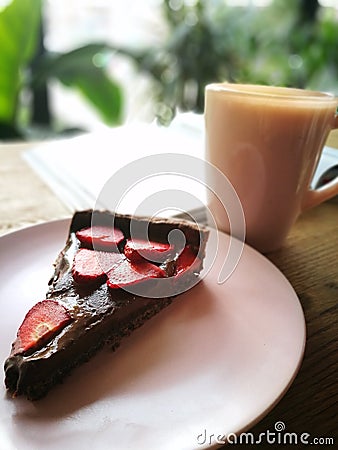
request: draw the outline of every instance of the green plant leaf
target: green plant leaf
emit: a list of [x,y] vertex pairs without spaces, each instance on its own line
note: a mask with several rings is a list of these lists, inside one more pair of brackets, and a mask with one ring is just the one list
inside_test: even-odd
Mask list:
[[120,87],[110,79],[104,71],[97,68],[93,68],[81,73],[77,71],[59,74],[58,78],[65,85],[76,89],[87,99],[97,111],[105,122],[109,125],[121,123],[122,115],[122,93]]
[[123,104],[122,91],[119,85],[109,76],[105,67],[106,64],[108,47],[103,44],[90,44],[85,46],[64,54],[55,54],[47,53],[37,70],[36,77],[34,83],[38,84],[51,78],[56,78],[68,87],[77,89],[84,97],[96,110],[107,124],[112,125],[120,123],[122,119],[122,108]]
[[0,115],[0,119],[3,123],[7,123],[14,126],[17,109],[19,92],[23,71],[35,52],[41,15],[41,0],[13,0],[9,5],[0,12]]

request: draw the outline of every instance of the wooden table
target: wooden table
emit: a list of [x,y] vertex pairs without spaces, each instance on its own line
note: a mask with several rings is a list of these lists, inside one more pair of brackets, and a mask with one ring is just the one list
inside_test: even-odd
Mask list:
[[[270,413],[250,430],[258,439],[259,433],[274,432],[276,422],[281,421],[285,423],[286,431],[299,434],[308,433],[313,437],[336,437],[337,423],[337,311],[338,285],[338,196],[336,198],[304,214],[293,227],[283,248],[269,255],[269,259],[286,275],[298,295],[304,311],[307,327],[307,343],[303,362],[300,370],[294,382],[286,394]],[[21,158],[22,151],[27,148],[28,144],[0,145],[0,234],[31,224],[54,219],[68,217],[71,213],[54,195]],[[334,132],[328,144],[338,149],[338,133]]]

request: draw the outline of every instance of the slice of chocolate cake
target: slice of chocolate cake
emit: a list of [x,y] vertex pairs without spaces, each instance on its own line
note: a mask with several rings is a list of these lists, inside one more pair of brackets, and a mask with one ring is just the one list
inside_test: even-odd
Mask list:
[[18,330],[17,337],[13,343],[11,353],[5,362],[5,385],[12,396],[23,395],[32,400],[43,397],[55,384],[61,381],[73,368],[86,361],[107,342],[116,350],[122,339],[172,302],[177,295],[195,285],[202,267],[208,233],[206,229],[188,221],[140,218],[101,211],[89,210],[75,213],[72,220],[66,245],[57,258],[54,273],[45,299],[35,304],[27,314]]

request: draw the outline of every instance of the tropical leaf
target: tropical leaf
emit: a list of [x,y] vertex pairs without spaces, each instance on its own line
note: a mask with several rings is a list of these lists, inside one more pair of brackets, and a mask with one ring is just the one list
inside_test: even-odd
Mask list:
[[122,107],[123,101],[120,87],[110,79],[104,71],[97,68],[93,68],[81,73],[77,71],[59,74],[58,79],[67,86],[77,89],[92,105],[97,111],[105,122],[110,125],[113,125],[121,122],[122,118]]
[[[113,125],[121,122],[122,118],[123,101],[121,87],[108,74],[104,61],[107,53],[108,47],[103,44],[90,44],[63,54],[57,54],[47,53],[41,63],[36,69],[35,79],[32,82],[36,84],[42,83],[49,79],[54,78],[59,80],[66,86],[78,90],[83,96],[96,110],[104,121],[109,125]],[[102,65],[99,64],[101,59]]]
[[13,0],[9,5],[0,12],[0,40],[1,44],[0,49],[0,121],[10,124],[14,127],[19,94],[23,73],[26,66],[34,55],[39,29],[40,18],[41,0]]

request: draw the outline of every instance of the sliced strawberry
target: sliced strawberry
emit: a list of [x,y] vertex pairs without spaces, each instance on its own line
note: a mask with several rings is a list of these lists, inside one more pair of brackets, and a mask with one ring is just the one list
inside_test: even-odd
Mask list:
[[194,268],[199,266],[201,262],[200,258],[195,254],[189,245],[187,245],[180,254],[177,259],[176,264],[175,277],[184,273],[188,270],[190,271],[194,271]]
[[165,271],[161,268],[144,260],[140,262],[136,263],[132,263],[125,258],[120,264],[116,264],[108,273],[108,278],[107,283],[108,287],[112,289],[121,288],[132,285],[136,283],[143,282],[152,278],[161,278],[166,276]]
[[81,248],[75,255],[72,268],[72,274],[75,281],[80,284],[90,284],[102,282],[107,278],[107,272],[111,269],[113,265],[122,260],[123,256],[119,253],[104,252]]
[[66,309],[59,303],[53,300],[43,300],[32,307],[25,317],[25,318],[18,331],[17,338],[14,344],[12,352],[14,355],[27,352],[30,350],[36,350],[40,348],[66,326],[72,319]]
[[94,226],[82,229],[76,232],[76,236],[85,247],[93,248],[93,246],[96,250],[117,251],[118,249],[118,245],[122,243],[124,239],[124,235],[120,229],[107,226]]
[[127,240],[124,249],[124,253],[129,260],[133,262],[138,262],[147,259],[151,261],[161,263],[167,260],[174,253],[174,249],[171,245],[157,242],[138,239]]

